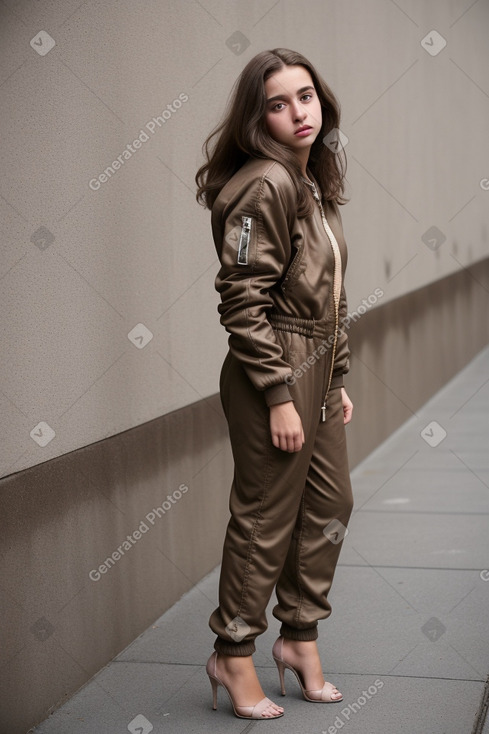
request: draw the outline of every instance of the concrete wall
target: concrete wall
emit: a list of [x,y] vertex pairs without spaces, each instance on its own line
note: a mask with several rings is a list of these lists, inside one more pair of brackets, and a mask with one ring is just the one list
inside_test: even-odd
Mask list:
[[[487,343],[489,170],[484,162],[487,134],[489,2],[352,0],[348,2],[165,2],[84,4],[54,1],[48,5],[23,2],[0,7],[3,63],[0,114],[3,172],[0,202],[3,225],[1,274],[2,350],[0,485],[2,558],[0,580],[3,626],[2,727],[12,733],[23,731],[64,700],[219,561],[233,464],[217,393],[219,371],[228,340],[219,322],[213,283],[217,267],[207,213],[195,204],[193,176],[201,160],[200,145],[220,116],[232,84],[250,56],[275,45],[298,49],[311,59],[340,98],[348,161],[348,205],[341,209],[350,256],[346,282],[350,310],[361,312],[361,303],[379,287],[384,294],[351,328],[352,368],[346,382],[355,405],[355,423],[348,427],[352,466],[380,442]],[[89,574],[131,534],[132,544],[112,568],[95,581]],[[124,162],[104,184],[95,180],[119,155]],[[165,501],[171,505],[152,525],[145,517]],[[142,522],[149,528],[133,538]],[[152,123],[165,111],[163,124]]]
[[[349,204],[342,209],[350,259],[347,282],[351,310],[381,286],[384,303],[487,256],[488,191],[479,184],[489,176],[481,155],[487,144],[489,2],[385,2],[381,0],[338,2],[164,2],[83,4],[67,0],[46,5],[23,2],[0,8],[3,57],[1,123],[3,168],[1,209],[4,228],[0,302],[3,318],[0,477],[29,467],[141,424],[217,392],[218,369],[226,350],[227,336],[218,322],[213,282],[217,267],[207,213],[195,204],[193,177],[201,160],[200,145],[222,113],[230,88],[246,61],[260,50],[281,45],[298,49],[311,58],[338,96],[343,110],[342,129],[347,138]],[[120,155],[123,163],[104,184],[97,178]],[[425,48],[439,49],[435,29],[448,44],[433,57]],[[152,119],[166,112],[160,127]],[[143,141],[131,146],[143,130]]]

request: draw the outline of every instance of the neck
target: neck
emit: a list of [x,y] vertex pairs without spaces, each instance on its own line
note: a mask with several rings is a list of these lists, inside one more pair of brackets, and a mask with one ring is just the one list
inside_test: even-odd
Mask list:
[[308,177],[307,172],[307,167],[309,156],[310,148],[299,151],[295,151],[295,152],[300,164],[302,175],[307,178]]

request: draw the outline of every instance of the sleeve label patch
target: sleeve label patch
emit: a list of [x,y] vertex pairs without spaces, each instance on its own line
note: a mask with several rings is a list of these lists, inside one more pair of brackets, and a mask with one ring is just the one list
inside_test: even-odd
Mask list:
[[242,225],[238,248],[237,263],[244,265],[248,264],[248,258],[249,246],[251,234],[252,218],[247,216],[242,216]]

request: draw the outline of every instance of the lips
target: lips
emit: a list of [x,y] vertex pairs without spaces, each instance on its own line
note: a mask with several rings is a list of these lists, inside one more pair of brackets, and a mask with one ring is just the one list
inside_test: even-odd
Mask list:
[[311,128],[313,127],[306,125],[304,125],[297,129],[294,134],[296,135],[299,134],[307,132],[313,129]]

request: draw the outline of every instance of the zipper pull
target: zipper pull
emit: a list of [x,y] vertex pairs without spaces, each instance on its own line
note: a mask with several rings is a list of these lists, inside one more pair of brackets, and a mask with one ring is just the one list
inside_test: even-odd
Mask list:
[[326,403],[324,403],[321,408],[321,422],[325,422],[326,420]]

